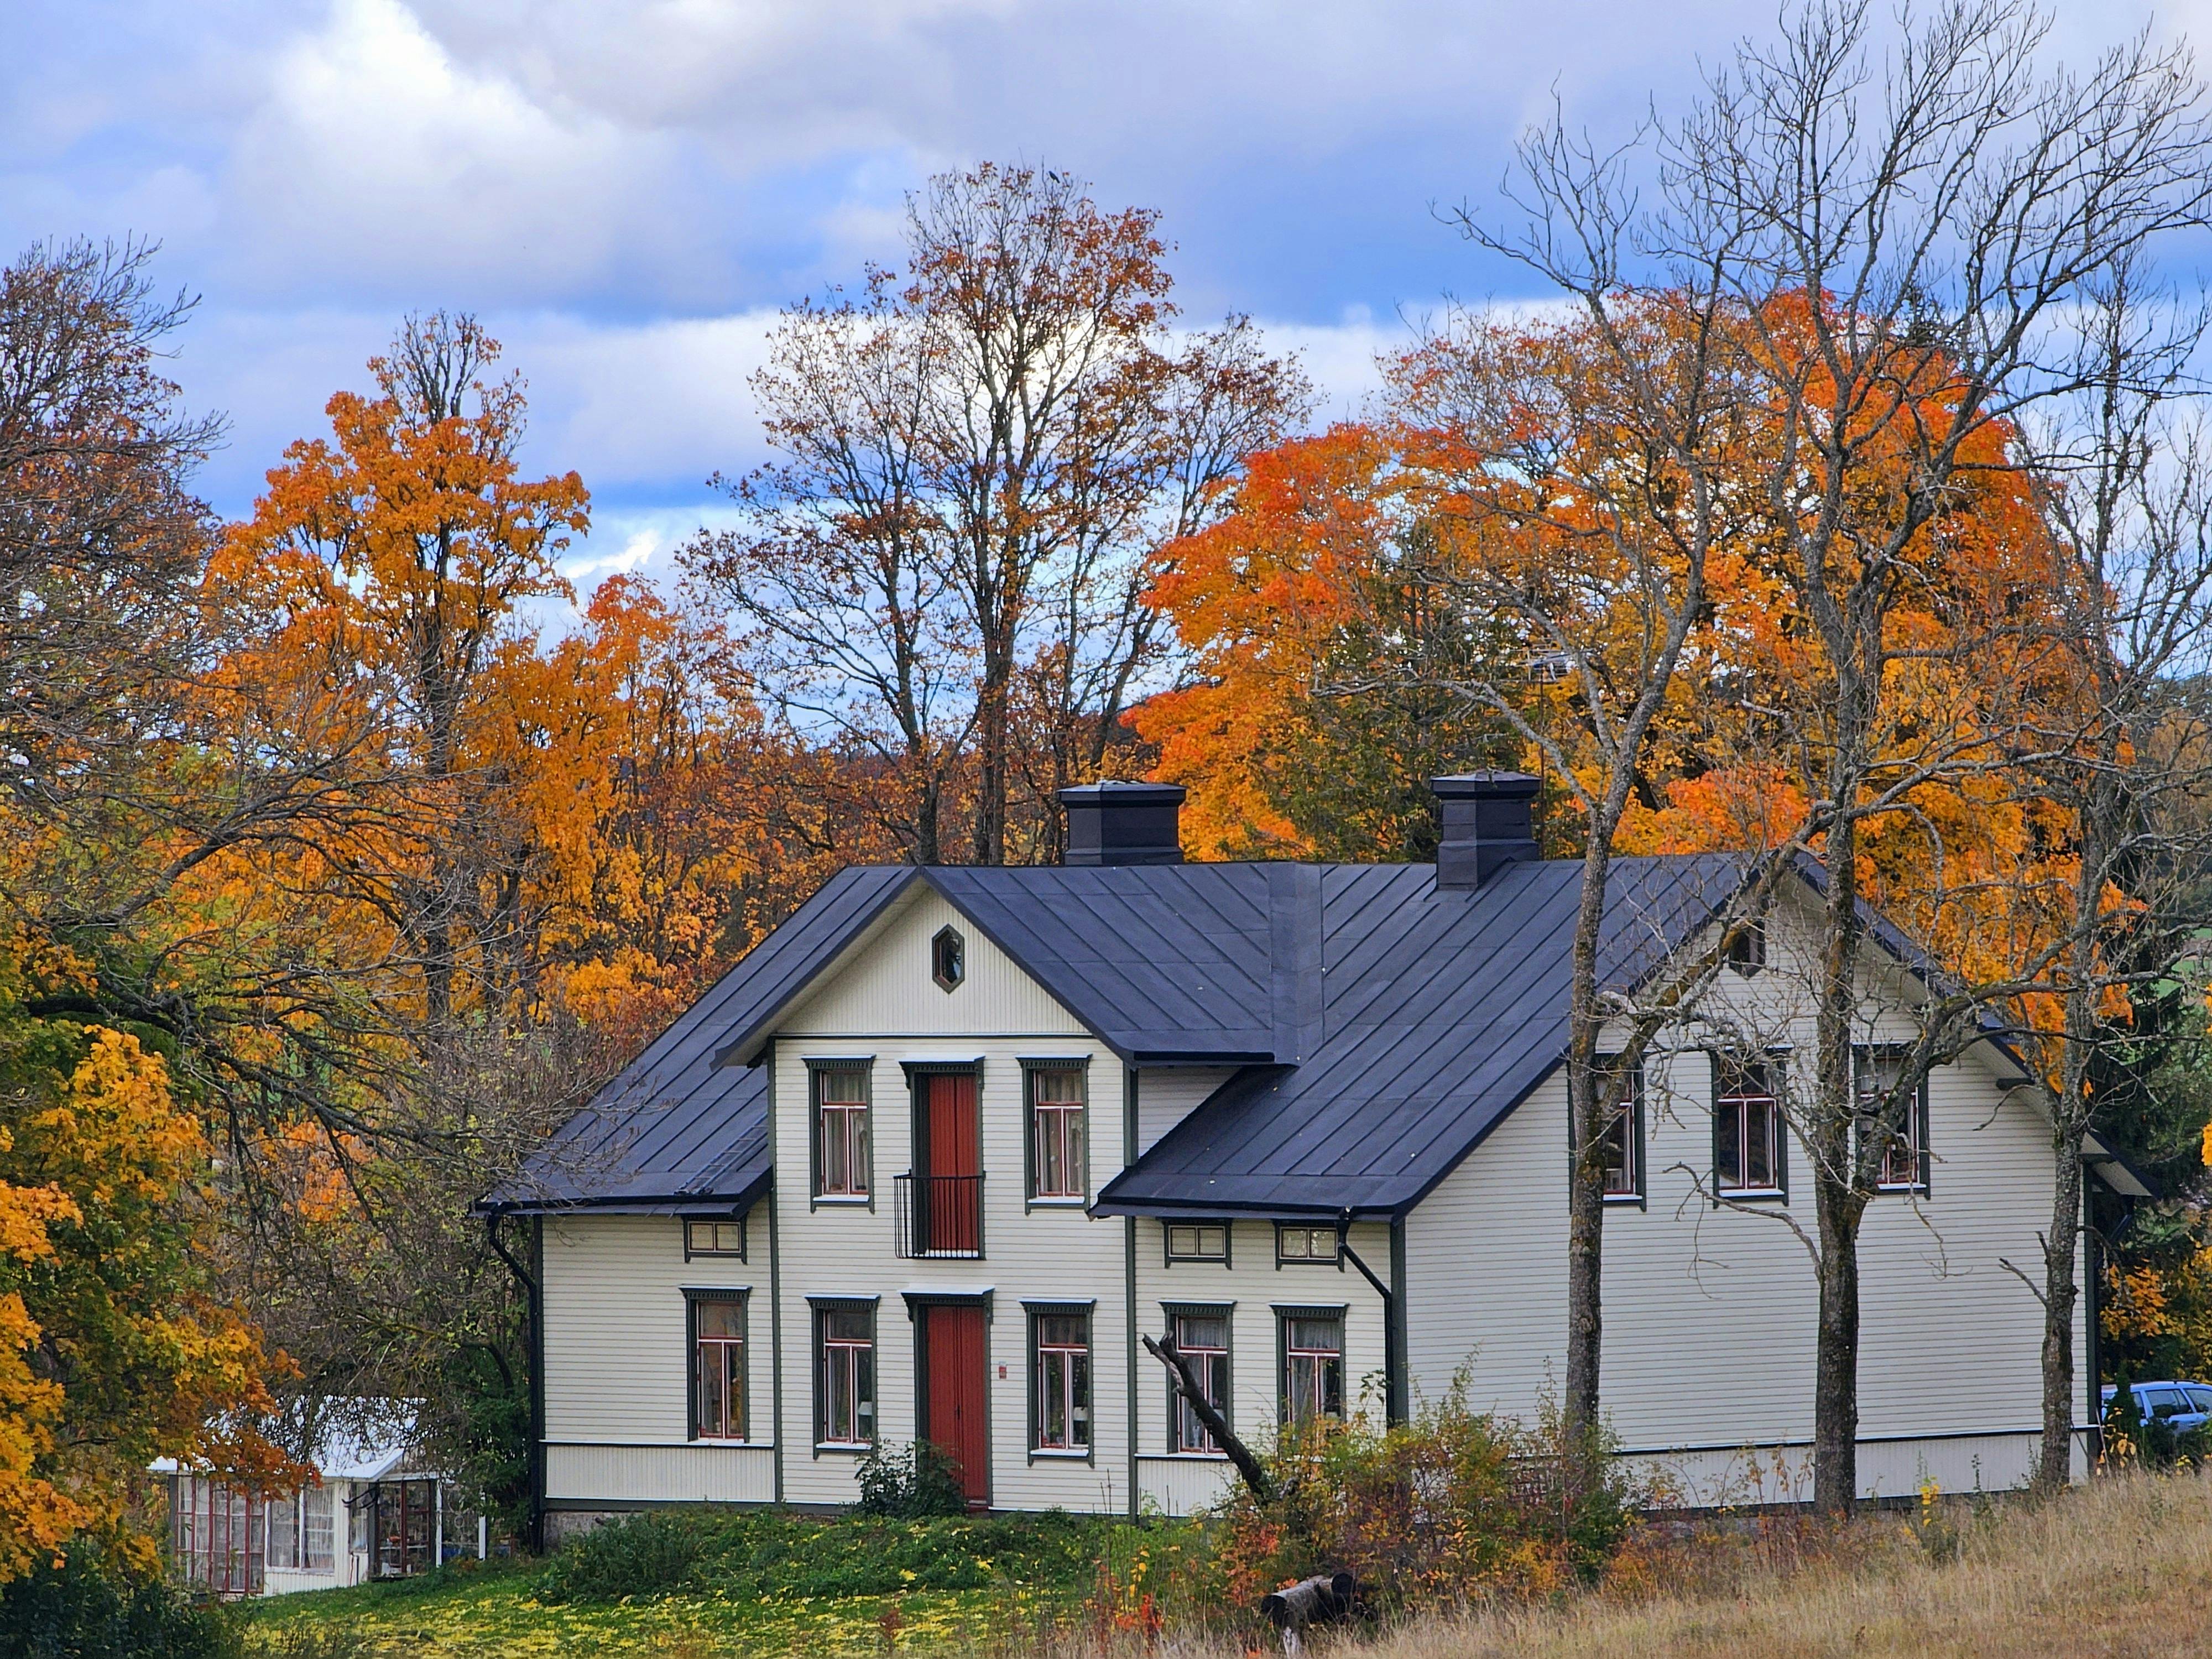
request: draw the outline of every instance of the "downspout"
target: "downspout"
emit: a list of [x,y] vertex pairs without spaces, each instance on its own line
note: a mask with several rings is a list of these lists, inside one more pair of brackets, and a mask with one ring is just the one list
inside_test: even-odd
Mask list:
[[[1337,1227],[1340,1261],[1349,1261],[1372,1286],[1381,1299],[1384,1320],[1384,1358],[1386,1421],[1394,1427],[1405,1420],[1402,1396],[1402,1368],[1397,1299],[1391,1289],[1351,1247],[1348,1236],[1352,1218],[1351,1209],[1340,1210]],[[1400,1226],[1393,1218],[1393,1266],[1395,1270],[1401,1250]]]

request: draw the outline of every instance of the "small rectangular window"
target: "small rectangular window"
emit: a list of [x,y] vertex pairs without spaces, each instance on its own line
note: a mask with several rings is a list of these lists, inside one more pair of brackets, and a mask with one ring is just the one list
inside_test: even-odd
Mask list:
[[1035,1450],[1086,1454],[1091,1447],[1090,1318],[1087,1311],[1069,1310],[1062,1312],[1037,1312],[1033,1317],[1034,1344],[1032,1366],[1036,1391]]
[[[1189,1360],[1207,1403],[1226,1418],[1230,1395],[1229,1320],[1224,1311],[1183,1312],[1174,1316],[1173,1333],[1177,1349]],[[1172,1401],[1174,1449],[1180,1452],[1217,1452],[1219,1449],[1188,1401],[1176,1389]]]
[[693,1435],[696,1439],[745,1440],[747,1402],[744,1304],[737,1297],[698,1297],[690,1298],[693,1339]]
[[[1608,1202],[1632,1202],[1644,1197],[1643,1073],[1640,1065],[1634,1068],[1626,1099],[1611,1118],[1598,1149],[1603,1173],[1603,1194]],[[1614,1057],[1600,1056],[1601,1063]]]
[[744,1259],[745,1255],[745,1224],[741,1220],[689,1219],[684,1224],[686,1259],[717,1255]]
[[1748,977],[1759,972],[1766,963],[1766,942],[1764,921],[1754,920],[1746,923],[1729,943],[1726,953],[1727,964],[1739,975]]
[[1783,1123],[1774,1074],[1779,1060],[1723,1054],[1715,1056],[1716,1078],[1714,1185],[1719,1193],[1737,1196],[1779,1196],[1783,1191]]
[[1316,1264],[1335,1266],[1339,1261],[1340,1239],[1335,1227],[1288,1224],[1277,1224],[1278,1261],[1283,1264]]
[[[1909,1191],[1924,1188],[1927,1181],[1926,1140],[1927,1095],[1925,1079],[1904,1105],[1900,1121],[1887,1137],[1877,1176],[1877,1184],[1882,1190]],[[1872,1133],[1903,1078],[1906,1055],[1902,1048],[1856,1048],[1853,1057],[1856,1115],[1865,1133]]]
[[306,1488],[301,1494],[301,1566],[311,1571],[332,1571],[335,1565],[335,1512],[333,1494],[326,1486],[314,1486]]
[[1028,1071],[1031,1133],[1032,1199],[1084,1199],[1086,1195],[1085,1073],[1078,1067],[1050,1068],[1037,1066]]
[[817,1443],[829,1447],[861,1449],[872,1446],[875,1439],[873,1313],[866,1308],[822,1308],[817,1310]]
[[1227,1262],[1230,1253],[1230,1229],[1225,1223],[1171,1223],[1165,1227],[1166,1255],[1168,1261],[1194,1261]]
[[837,1198],[868,1196],[871,1191],[870,1097],[868,1069],[860,1066],[820,1066],[812,1069],[817,1122],[817,1196]]
[[1280,1333],[1284,1358],[1282,1412],[1285,1421],[1297,1427],[1328,1418],[1341,1419],[1344,1414],[1343,1365],[1343,1322],[1340,1315],[1316,1313],[1282,1314]]
[[299,1565],[299,1507],[297,1495],[270,1499],[266,1521],[267,1565],[271,1569],[296,1569]]

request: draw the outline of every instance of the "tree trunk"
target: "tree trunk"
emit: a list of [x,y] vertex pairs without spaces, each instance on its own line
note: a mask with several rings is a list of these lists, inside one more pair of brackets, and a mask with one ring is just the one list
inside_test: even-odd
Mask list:
[[[1825,851],[1828,878],[1816,1025],[1816,1070],[1813,1114],[1814,1180],[1820,1249],[1814,1441],[1814,1504],[1822,1514],[1849,1514],[1856,1499],[1856,1452],[1858,1418],[1856,1380],[1860,1321],[1857,1235],[1868,1186],[1863,1170],[1881,1151],[1862,1144],[1856,1130],[1856,1096],[1852,1042],[1858,936],[1855,822],[1846,814],[1832,829]],[[1848,711],[1855,703],[1848,688],[1839,702]]]
[[1594,1153],[1605,1127],[1602,1106],[1607,1096],[1596,1057],[1603,1021],[1597,994],[1598,950],[1609,869],[1608,825],[1597,825],[1584,860],[1583,888],[1572,953],[1568,1066],[1571,1139],[1568,1262],[1568,1339],[1562,1417],[1570,1459],[1577,1459],[1590,1443],[1599,1420],[1601,1392],[1603,1192],[1600,1163]]
[[2081,1136],[2069,1127],[2054,1134],[2056,1153],[2051,1226],[2045,1239],[2045,1328],[2042,1351],[2043,1442],[2035,1486],[2046,1492],[2062,1490],[2070,1482],[2075,1383],[2073,1323],[2080,1292],[2077,1273],[2082,1194]]

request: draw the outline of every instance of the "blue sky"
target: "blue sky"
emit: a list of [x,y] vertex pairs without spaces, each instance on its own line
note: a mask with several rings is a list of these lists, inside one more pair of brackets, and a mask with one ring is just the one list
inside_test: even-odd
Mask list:
[[[227,411],[232,437],[202,482],[219,510],[242,514],[289,439],[321,429],[320,407],[411,308],[465,307],[483,316],[533,390],[532,465],[580,471],[598,501],[594,534],[570,566],[583,579],[625,565],[664,569],[667,550],[713,507],[705,475],[745,469],[763,453],[744,382],[776,307],[896,256],[902,193],[932,172],[988,158],[1039,161],[1091,179],[1101,202],[1163,210],[1182,306],[1194,321],[1241,309],[1304,358],[1334,413],[1356,410],[1376,351],[1441,301],[1534,298],[1518,272],[1480,260],[1435,216],[1461,201],[1492,208],[1514,137],[1556,97],[1598,133],[1624,133],[1650,100],[1677,107],[1706,62],[1774,19],[1765,0],[7,0],[0,7],[0,243],[10,252],[38,237],[144,235],[162,243],[161,275],[203,297],[173,368],[193,406]],[[2063,0],[2054,46],[2079,58],[2139,25],[2206,37],[2197,0],[2178,9]]]

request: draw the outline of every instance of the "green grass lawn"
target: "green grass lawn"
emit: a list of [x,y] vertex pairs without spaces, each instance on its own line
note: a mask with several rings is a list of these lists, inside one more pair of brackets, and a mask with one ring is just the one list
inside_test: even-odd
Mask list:
[[410,1581],[270,1598],[241,1610],[247,1651],[270,1659],[368,1659],[368,1656],[744,1656],[745,1659],[830,1659],[1032,1643],[1046,1630],[1097,1619],[1096,1606],[1118,1607],[1181,1566],[1195,1537],[1182,1526],[1139,1528],[1061,1516],[903,1522],[830,1521],[756,1513],[665,1515],[592,1535],[547,1563],[467,1563]]
[[550,1604],[536,1596],[538,1569],[528,1567],[446,1572],[405,1583],[292,1595],[258,1603],[247,1613],[247,1651],[292,1659],[352,1659],[352,1656],[562,1656],[580,1659],[597,1655],[733,1656],[868,1656],[884,1652],[887,1632],[898,1650],[969,1646],[1026,1628],[1066,1607],[1065,1598],[1014,1589],[919,1592],[903,1595],[844,1597],[684,1593],[586,1604]]

